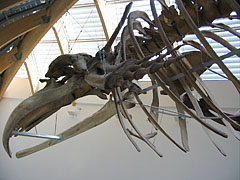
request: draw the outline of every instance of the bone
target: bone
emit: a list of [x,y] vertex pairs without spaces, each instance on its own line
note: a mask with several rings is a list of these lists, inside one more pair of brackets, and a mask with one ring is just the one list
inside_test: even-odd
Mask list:
[[[174,7],[175,6],[172,6],[168,8],[163,8],[162,12],[158,19],[160,20],[164,30],[166,33],[170,42],[179,41],[187,34],[191,34],[193,29],[189,28],[189,27],[184,19],[178,15],[178,13]],[[195,19],[197,24],[198,22],[198,27],[203,26],[207,26],[215,20],[215,19],[223,17],[229,17],[232,10],[227,2],[223,1],[217,7],[216,3],[208,1],[201,1],[196,2],[195,0],[195,5],[202,8],[204,11],[203,15],[197,14],[195,7],[195,6],[191,5],[191,3],[186,4],[187,7],[190,12],[191,9],[192,16],[195,16],[194,21]],[[152,37],[151,39],[140,43],[138,40],[138,43],[142,50],[144,50],[144,46],[150,47],[154,52],[157,52],[156,48],[158,49],[165,45],[166,43],[164,44],[162,39],[158,32],[157,33],[155,29],[144,28],[148,35]],[[136,57],[137,56],[133,53],[131,48],[128,48],[126,54],[131,55]],[[145,56],[149,55],[149,53],[144,51]],[[131,40],[129,40],[129,44],[132,44]]]
[[[174,6],[168,7],[164,0],[158,0],[163,7],[160,16],[157,15],[155,5],[153,0],[151,0],[151,7],[154,18],[153,23],[144,12],[136,11],[131,13],[128,18],[128,24],[123,30],[119,47],[117,51],[121,50],[121,54],[117,58],[117,52],[110,52],[111,47],[119,32],[126,18],[132,3],[127,6],[123,16],[112,36],[101,52],[105,51],[106,61],[106,65],[99,64],[97,57],[93,58],[85,54],[66,55],[60,56],[50,64],[49,69],[46,76],[52,78],[47,86],[43,89],[42,94],[46,96],[45,92],[59,92],[62,87],[64,89],[70,85],[70,89],[63,92],[60,97],[54,97],[44,103],[37,104],[37,102],[25,101],[24,103],[31,107],[36,105],[37,109],[32,108],[26,109],[19,107],[20,116],[14,111],[5,129],[3,141],[4,147],[10,156],[9,143],[12,130],[24,131],[28,131],[64,105],[69,103],[74,99],[88,95],[95,95],[101,98],[106,99],[105,95],[112,91],[114,96],[116,109],[120,123],[125,133],[136,149],[141,150],[131,136],[135,136],[139,138],[143,141],[154,151],[160,156],[162,156],[150,141],[147,136],[143,135],[135,125],[131,116],[126,109],[120,90],[124,90],[128,88],[130,94],[135,93],[136,97],[140,94],[144,93],[141,88],[133,84],[132,80],[142,78],[145,74],[149,73],[153,78],[163,89],[164,93],[170,96],[176,104],[177,109],[182,115],[185,111],[206,128],[213,132],[227,138],[226,134],[213,127],[199,118],[203,113],[199,107],[197,100],[193,97],[190,98],[194,104],[197,114],[193,113],[183,102],[179,96],[187,91],[190,97],[192,88],[196,90],[210,108],[220,116],[224,118],[221,123],[225,125],[236,138],[240,139],[234,129],[239,130],[239,125],[218,107],[212,96],[199,76],[206,70],[200,70],[190,74],[188,70],[199,66],[203,61],[215,60],[240,92],[239,83],[219,59],[209,45],[205,42],[204,33],[199,31],[197,27],[206,26],[214,26],[225,30],[239,37],[239,33],[228,27],[223,25],[210,25],[214,20],[219,18],[230,17],[230,13],[234,10],[239,11],[239,6],[233,7],[232,4],[237,2],[234,0],[230,0],[231,6],[225,1],[217,2],[219,1],[184,1],[185,5],[185,10],[181,0],[177,0],[180,11],[180,16]],[[191,45],[201,51],[192,51],[186,54],[182,57],[173,46],[172,42],[181,41],[186,34],[191,34],[194,33],[198,36],[204,47],[194,42],[187,42]],[[189,151],[186,123],[186,120],[179,118],[179,123],[181,134],[183,148],[175,142],[169,137],[171,141],[181,149]],[[17,156],[21,157],[31,153],[50,146],[57,143],[54,141],[45,141],[47,142],[19,153]],[[77,134],[78,130],[74,127],[64,132],[65,140]],[[209,33],[205,35],[217,40],[231,50],[236,49],[221,39]],[[90,121],[85,120],[90,123],[78,125],[79,133],[92,128]],[[185,77],[165,83],[164,81],[180,73]],[[124,126],[124,116],[136,132],[131,132]],[[143,28],[137,18],[141,18],[149,24],[149,28]],[[156,118],[152,113],[145,112],[149,120],[156,123]],[[144,36],[135,36],[133,32],[134,29]],[[111,65],[116,57],[117,59],[119,66]],[[149,60],[155,55],[159,55],[159,60]],[[168,53],[160,55],[161,51],[165,49],[167,46]],[[79,75],[72,85],[72,80],[76,73]],[[49,104],[57,102],[59,106],[53,107]],[[100,124],[107,119],[103,119],[95,122]],[[56,80],[63,75],[63,80],[56,82]],[[202,11],[196,11],[197,7],[201,7]],[[88,118],[94,119],[97,113]],[[158,105],[153,100],[152,105]],[[171,53],[172,57],[165,58]],[[163,62],[163,57],[168,60]],[[28,100],[33,100],[37,95]],[[195,84],[197,79],[199,85]],[[223,152],[217,144],[218,149]],[[106,117],[99,112],[99,115]],[[154,29],[157,25],[158,30]],[[110,111],[114,105],[111,105]],[[156,99],[156,92],[154,96]]]
[[[157,123],[158,122],[159,114],[155,112],[159,106],[160,103],[159,102],[158,89],[156,88],[155,87],[152,91],[152,101],[150,110],[150,114],[154,119]],[[151,81],[151,82],[153,86],[157,84],[153,77],[150,75],[149,74]]]
[[[68,79],[74,74],[77,72],[79,73],[83,73],[83,72],[88,70],[87,63],[87,62],[91,60],[92,58],[91,56],[84,53],[79,53],[77,54],[69,54],[61,55],[54,60],[49,66],[49,69],[45,76],[50,78],[54,78],[56,79],[62,76],[69,76]],[[73,68],[71,67],[72,65],[73,67]]]
[[[121,42],[122,46],[121,51],[123,59],[124,60],[128,59],[127,58],[126,53],[126,47],[127,41],[130,37],[130,30],[129,26],[125,26],[122,33],[121,38]],[[142,27],[140,22],[135,20],[134,22],[133,20],[132,29],[134,29],[138,30],[138,31],[146,36],[147,36],[147,35],[145,31]]]
[[[231,51],[237,50],[237,48],[236,48],[227,41],[222,38],[219,36],[210,31],[201,31],[201,33],[205,36],[210,38],[216,41],[217,42],[218,42],[229,49]],[[240,57],[240,54],[237,54],[238,57]]]
[[130,132],[127,129],[124,123],[123,118],[121,114],[121,108],[119,102],[119,98],[118,98],[116,89],[114,89],[113,92],[114,100],[117,113],[120,124],[123,130],[127,137],[133,145],[138,152],[142,151],[141,150],[137,144],[131,136]]
[[199,30],[195,23],[185,8],[182,2],[182,0],[176,0],[177,3],[182,13],[184,18],[189,26],[196,35],[201,42],[204,46],[213,59],[215,60],[218,65],[227,76],[232,82],[238,91],[239,93],[240,91],[240,83],[239,81],[226,66],[220,59],[217,55],[216,53],[209,44],[202,34]]
[[240,137],[239,136],[232,127],[233,126],[236,130],[240,130],[240,125],[236,123],[228,116],[219,108],[218,109],[217,105],[212,102],[199,88],[196,84],[193,85],[194,87],[201,96],[214,111],[224,118],[223,121],[224,125],[225,124],[228,129],[236,139],[240,140]]
[[[195,82],[195,79],[191,77],[191,74],[186,73],[185,69],[181,67],[180,67],[183,72],[185,72],[186,78],[187,76],[188,81],[196,90],[203,98],[211,108],[221,116],[224,117],[223,122],[227,128],[235,138],[239,140],[240,137],[239,136],[235,131],[233,128],[234,127],[235,129],[239,129],[240,126],[231,119],[217,107],[215,100],[213,98],[209,99],[199,87]],[[213,143],[224,156],[226,155],[221,148],[217,144],[213,139],[213,138],[209,132],[205,129],[205,131]],[[197,110],[200,115],[204,115],[203,114],[201,111],[201,109],[196,102],[194,102],[195,104],[194,106]],[[205,92],[209,95],[210,95],[209,97],[213,97],[211,95],[210,92],[209,94],[207,89],[205,89]],[[200,81],[200,86],[201,84],[203,88],[205,88],[204,84]],[[187,63],[187,59],[186,58],[184,62]],[[194,100],[192,96],[192,98],[192,103]],[[197,76],[195,73],[195,77]],[[188,94],[190,93],[188,90]],[[191,69],[191,64],[190,67]],[[191,94],[190,95],[191,97]]]
[[[190,89],[183,80],[184,85],[185,86],[183,86],[190,99],[190,100],[192,103],[196,111],[196,112],[199,117],[203,117],[204,116],[202,111],[196,99],[192,93]],[[218,144],[211,131],[209,131],[207,127],[202,126],[202,127],[204,131],[207,135],[208,137],[214,145],[219,151],[223,156],[226,156],[226,154],[219,144]],[[206,122],[205,120],[202,121]]]
[[183,41],[184,44],[189,45],[199,50],[203,53],[207,55],[209,57],[211,57],[209,53],[207,51],[202,45],[197,42],[192,40],[187,40],[189,41]]
[[[159,19],[157,14],[155,5],[154,0],[150,0],[150,2],[152,13],[154,18],[154,22],[155,22],[158,28],[158,30],[162,39],[162,40],[164,43],[164,44],[168,46],[169,44],[170,46],[170,42],[169,39],[168,39],[166,34],[163,29],[163,27]],[[163,4],[165,6],[162,2],[161,4]]]
[[[186,128],[186,122],[185,118],[184,120],[180,118],[179,119],[179,124],[181,129],[181,133],[182,141],[184,145],[184,148],[186,145],[189,150],[186,137],[187,133]],[[212,132],[208,131],[204,126],[203,128],[204,130],[212,142],[222,155],[226,156],[226,154],[220,146],[216,142],[216,140],[214,140],[213,135],[209,134]],[[198,87],[195,82],[195,78],[191,78],[191,74],[186,73],[185,69],[181,67],[184,65],[180,63],[178,67],[185,73],[185,75],[192,86],[195,87],[195,85]],[[193,73],[193,76],[197,79],[199,83],[205,91],[209,96],[210,97],[212,97],[205,85],[201,80],[198,73]],[[202,53],[206,54],[207,56],[208,57],[209,57],[208,53],[205,50],[201,45],[195,42],[194,42],[189,43],[198,49],[199,49],[203,51]],[[199,107],[195,101],[196,101],[195,98],[192,97],[192,101],[194,101],[195,103],[196,108],[198,109],[198,115],[203,115],[200,108]],[[183,62],[186,64],[189,69],[192,69],[192,63],[191,65],[187,59],[188,58],[183,58]],[[176,106],[178,110],[182,115],[183,112],[183,108],[177,104],[176,105]],[[188,92],[191,96],[191,91],[188,89],[186,85],[184,86],[183,86],[187,93]],[[199,87],[198,90],[202,92]],[[177,53],[180,55],[181,55],[178,51]],[[214,100],[213,97],[212,99]],[[176,92],[175,93],[176,95]]]
[[[210,117],[208,118],[219,124],[224,125],[224,123],[222,121],[222,117],[220,116],[216,116],[215,112],[202,97],[198,102],[205,117]],[[183,101],[185,105],[186,105],[190,108],[194,110],[194,108],[188,96],[185,94],[183,97]],[[232,118],[230,119],[232,119],[239,124],[240,122],[240,120],[239,115],[227,114],[229,113],[223,112],[225,114],[230,117]],[[240,129],[238,129],[233,126],[236,129],[234,130],[240,131]]]
[[172,100],[180,105],[181,105],[184,110],[185,111],[197,121],[204,126],[217,134],[225,138],[229,137],[227,135],[227,134],[217,129],[211,125],[207,123],[204,122],[188,108],[187,107],[187,106],[183,104],[181,100],[177,98],[175,94],[170,90],[169,89],[156,73],[153,75],[156,80],[158,83],[166,92]]
[[61,76],[57,76],[53,74],[59,74],[56,72],[60,71],[58,69],[62,67],[64,67],[64,68],[72,64],[72,62],[71,55],[69,54],[64,55],[59,56],[54,60],[53,60],[49,66],[49,69],[45,76],[48,77],[57,77],[57,78]]
[[112,35],[107,43],[103,49],[108,53],[110,51],[111,47],[117,36],[124,23],[131,8],[132,4],[132,2],[130,2],[126,7],[123,15],[117,27],[114,31]]
[[85,71],[87,71],[88,67],[87,66],[87,61],[90,60],[85,57],[79,54],[76,55],[73,55],[72,58],[72,62],[73,60],[72,64],[73,66],[76,70],[76,71],[80,72]]
[[30,130],[29,126],[33,128],[32,124],[36,125],[58,110],[62,107],[66,105],[70,104],[77,98],[81,97],[91,89],[89,85],[80,80],[81,78],[78,76],[73,76],[67,83],[59,87],[55,88],[49,88],[41,90],[25,100],[17,106],[10,116],[5,127],[3,135],[3,144],[6,151],[11,158],[11,153],[9,147],[9,141],[12,135],[12,130],[19,131]]
[[211,24],[212,27],[215,27],[228,31],[234,35],[236,35],[239,39],[240,37],[240,33],[238,32],[234,29],[222,23],[218,23],[216,24]]
[[99,89],[94,89],[90,90],[87,94],[86,92],[86,96],[89,95],[95,95],[102,99],[106,100],[107,98],[106,94],[105,94]]
[[232,9],[236,11],[238,15],[239,17],[240,15],[240,6],[238,2],[234,0],[229,0],[228,2]]
[[[187,127],[186,123],[186,119],[179,117],[178,118],[179,124],[181,136],[182,143],[185,150],[188,151],[189,151],[190,147],[189,149],[188,136]],[[170,92],[172,91],[175,96],[180,100],[180,94],[182,94],[184,88],[182,83],[178,83],[175,81],[171,82],[169,82],[170,88]],[[181,103],[175,102],[178,113],[183,114],[184,114],[184,107],[182,107]],[[165,74],[161,73],[162,77],[165,79],[167,79],[166,72]],[[177,68],[174,66],[171,67],[173,71]]]
[[121,37],[120,44],[121,42],[121,55],[124,61],[127,59],[126,52],[126,42],[128,38],[129,40],[129,31],[127,26],[125,26],[122,32]]
[[98,89],[104,90],[105,88],[105,86],[104,88],[106,79],[105,75],[100,75],[94,72],[92,72],[88,74],[85,77],[85,81],[90,85],[93,87],[100,88]]
[[119,88],[116,88],[116,93],[120,102],[120,104],[123,110],[124,115],[127,119],[133,128],[136,132],[139,137],[155,152],[159,157],[162,157],[162,155],[149,140],[145,138],[143,134],[141,132],[136,126],[132,120],[131,116],[129,114],[126,109],[126,107],[124,103],[122,101],[123,97],[122,99],[121,93]]
[[[196,88],[195,89],[199,94],[207,103],[211,108],[221,116],[225,118],[224,119],[223,121],[226,126],[233,135],[233,136],[239,140],[239,136],[233,129],[230,125],[231,124],[234,128],[239,130],[240,126],[236,123],[224,113],[223,113],[221,109],[217,107],[216,103],[214,103],[214,99],[213,98],[209,99],[205,94],[199,87],[195,82],[195,79],[191,77],[193,76],[190,74],[186,73],[185,69],[180,66],[179,66],[182,71],[185,72],[185,75],[192,87]],[[207,92],[207,90],[204,91]],[[186,59],[185,62],[187,61]],[[184,66],[183,63],[182,65]],[[198,111],[200,111],[199,109]]]
[[[181,137],[182,143],[183,146],[186,151],[190,151],[188,140],[188,134],[187,127],[186,118],[178,117],[178,122],[179,124]],[[183,114],[184,116],[185,113],[182,107],[180,106],[178,106],[180,105],[176,103],[177,112],[180,114]],[[180,97],[178,96],[177,96],[178,98]]]
[[146,13],[141,11],[135,11],[130,13],[128,19],[128,23],[129,33],[134,46],[134,48],[137,54],[140,59],[144,58],[144,55],[140,47],[140,46],[137,41],[135,36],[134,35],[133,29],[134,29],[133,25],[135,21],[137,18],[141,18],[147,22],[148,23],[152,25],[154,25],[151,21]]
[[[60,140],[48,140],[38,145],[20,151],[16,153],[16,158],[21,158],[37,152],[47,148],[53,146],[66,140],[76,136],[93,128],[96,127],[109,120],[116,114],[116,109],[113,101],[110,99],[103,107],[92,115],[86,118],[77,124],[65,131],[57,135],[62,137],[62,139]],[[126,103],[126,107],[128,108],[132,108],[133,107],[131,103]]]
[[127,71],[123,73],[123,76],[124,80],[134,79],[134,73],[135,72]]
[[147,73],[148,75],[149,70],[148,72],[148,69],[144,68],[140,68],[137,70],[136,71],[134,74],[134,79],[138,80],[144,78],[142,77],[146,75]]
[[168,139],[169,140],[180,149],[184,152],[186,152],[186,150],[182,147],[167,134],[161,126],[157,123],[153,117],[147,110],[143,105],[143,104],[139,97],[135,92],[134,94],[136,99],[138,103],[148,117],[151,122],[154,126],[156,128],[165,135]]

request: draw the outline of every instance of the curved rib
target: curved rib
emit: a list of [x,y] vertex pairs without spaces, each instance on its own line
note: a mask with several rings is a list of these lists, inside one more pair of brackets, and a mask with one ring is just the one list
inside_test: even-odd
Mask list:
[[217,23],[219,24],[212,24],[211,26],[223,29],[230,32],[231,33],[235,35],[240,38],[240,33],[238,32],[234,29],[222,23]]
[[[158,17],[155,5],[154,0],[150,0],[151,9],[154,19],[155,22],[158,28],[158,31],[162,39],[162,40],[167,47],[168,47],[168,51],[170,51],[173,56],[176,56],[175,49],[173,52],[173,47],[170,42],[168,38]],[[186,150],[189,151],[188,139],[188,135],[186,125],[186,120],[179,117],[179,124],[181,136],[182,142],[183,145]],[[177,103],[176,102],[176,107],[178,112],[183,113],[184,113],[183,108]],[[172,87],[176,94],[177,95],[178,93],[174,84],[175,83],[170,83]],[[166,5],[159,1],[164,8],[165,6]],[[174,67],[174,65],[171,66]],[[179,94],[178,97],[179,99]]]
[[135,36],[134,35],[133,29],[134,29],[133,25],[135,20],[138,18],[140,18],[144,20],[148,23],[152,25],[153,25],[153,24],[146,13],[141,11],[134,11],[129,14],[128,21],[128,25],[130,36],[132,40],[134,47],[135,50],[139,58],[142,59],[144,58],[144,54],[141,49],[140,46],[137,41]]
[[187,23],[192,30],[196,35],[203,45],[204,45],[208,52],[216,62],[218,65],[227,76],[232,82],[235,86],[239,93],[240,91],[240,83],[238,80],[226,66],[220,59],[212,48],[202,34],[199,30],[198,28],[189,14],[185,8],[182,2],[182,0],[176,0],[177,3],[179,8],[181,11]]
[[183,41],[184,44],[189,45],[195,48],[200,50],[200,51],[204,53],[208,56],[211,57],[211,56],[203,46],[197,42],[192,40],[186,40],[188,41]]
[[108,53],[110,50],[113,43],[117,36],[125,21],[130,10],[132,6],[132,2],[130,2],[126,7],[123,15],[118,25],[114,31],[112,35],[107,43],[104,47],[103,49]]
[[158,152],[158,151],[150,141],[145,137],[144,137],[137,127],[135,125],[132,120],[131,116],[129,115],[123,102],[122,103],[122,98],[120,93],[120,89],[118,88],[116,88],[116,93],[120,101],[120,104],[122,108],[124,114],[127,118],[129,122],[136,132],[141,139],[158,155],[161,157],[162,157],[162,154]]
[[117,94],[116,89],[114,89],[113,92],[114,99],[115,105],[116,110],[120,124],[124,132],[130,141],[139,153],[141,150],[131,136],[128,130],[124,124],[121,114],[120,106],[118,102],[119,100],[116,94]]
[[[170,40],[169,42],[167,35],[165,34],[167,33],[165,33],[161,23],[158,17],[155,5],[154,0],[150,0],[150,2],[152,14],[154,18],[154,20],[158,28],[158,30],[162,39],[162,40],[167,47],[168,45],[168,50],[171,49],[172,49],[171,46]],[[161,3],[160,1],[161,5],[164,5]]]
[[195,82],[194,82],[190,80],[191,82],[191,83],[195,89],[206,102],[215,112],[224,118],[223,120],[222,120],[225,125],[227,128],[232,134],[236,139],[240,140],[240,138],[238,134],[237,134],[233,128],[234,127],[238,130],[240,130],[240,125],[236,123],[219,108],[218,109],[217,105],[212,102],[202,91]]
[[[227,41],[225,40],[221,37],[217,35],[210,31],[201,31],[201,32],[203,35],[212,39],[226,47],[231,51],[237,50],[237,48],[236,48]],[[240,57],[240,54],[238,54],[236,55]]]
[[[203,117],[204,116],[200,107],[196,99],[193,95],[189,87],[187,86],[183,86],[194,107],[196,112],[199,117]],[[214,145],[219,151],[223,156],[226,156],[226,153],[224,151],[218,144],[214,138],[211,131],[209,131],[206,127],[202,126],[203,128],[203,129],[211,141]],[[206,122],[204,119],[203,122]]]
[[137,101],[140,106],[151,122],[155,127],[156,128],[162,132],[168,139],[180,149],[184,152],[188,152],[182,147],[167,134],[161,126],[157,123],[153,117],[147,110],[144,106],[138,95],[135,92],[134,95]]
[[[121,42],[122,48],[121,46],[121,51],[123,58],[123,60],[126,60],[126,42],[128,38],[129,40],[130,34],[128,25],[126,26],[125,26],[122,32],[121,37]],[[136,29],[143,34],[146,35],[146,33],[144,29],[142,27],[140,22],[138,21],[134,21],[133,24],[133,29]]]
[[[191,74],[186,71],[186,68],[182,63],[181,66],[179,66],[184,73],[188,81],[195,89],[199,94],[213,110],[217,113],[224,118],[223,121],[223,122],[236,139],[240,140],[240,138],[239,136],[232,127],[232,126],[240,130],[240,125],[236,123],[229,117],[218,108],[216,104],[213,103],[214,100],[213,97],[211,101],[203,92],[196,83],[193,78]],[[205,88],[205,92],[208,92],[207,88],[206,90]],[[185,63],[187,61],[186,59]],[[196,77],[196,74],[195,75]],[[210,96],[211,98],[211,95]]]
[[[159,103],[158,90],[159,89],[156,88],[152,89],[152,101],[150,111],[151,116],[153,117],[156,122],[158,122],[158,117],[159,117],[158,113],[155,112],[159,106]],[[156,85],[156,84],[155,80],[151,77],[151,74],[149,74],[151,81],[152,85]]]
[[227,134],[217,129],[209,124],[204,122],[196,115],[184,104],[183,105],[183,101],[182,103],[181,100],[177,98],[175,94],[165,85],[164,81],[161,80],[157,73],[153,74],[153,75],[157,81],[158,83],[167,93],[172,100],[182,106],[185,111],[196,120],[201,124],[212,131],[221,136],[225,138],[229,137],[227,135]]

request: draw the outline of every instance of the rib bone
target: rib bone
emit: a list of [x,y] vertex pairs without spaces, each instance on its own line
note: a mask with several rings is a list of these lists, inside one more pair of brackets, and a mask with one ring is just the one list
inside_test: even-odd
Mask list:
[[[116,109],[113,101],[110,99],[103,107],[92,115],[88,117],[72,127],[65,131],[59,134],[58,136],[62,136],[62,140],[48,140],[40,144],[27,149],[22,150],[16,153],[16,158],[21,158],[37,152],[62,142],[73,137],[89,130],[105,122],[115,115],[116,113]],[[126,103],[126,107],[128,108],[132,108],[134,106],[130,103]]]

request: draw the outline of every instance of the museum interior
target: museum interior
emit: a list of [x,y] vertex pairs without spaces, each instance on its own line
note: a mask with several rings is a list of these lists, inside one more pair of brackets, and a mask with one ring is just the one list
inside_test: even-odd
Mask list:
[[96,180],[143,180],[148,179],[179,180],[240,180],[240,0],[234,0],[74,0],[1,0],[0,5],[0,147],[0,180],[66,180]]

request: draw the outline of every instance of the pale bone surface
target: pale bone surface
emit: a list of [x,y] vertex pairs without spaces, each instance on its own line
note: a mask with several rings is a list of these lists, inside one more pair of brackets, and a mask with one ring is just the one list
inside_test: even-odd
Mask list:
[[[239,140],[240,122],[240,116],[223,112],[218,106],[212,94],[205,85],[200,76],[205,70],[215,63],[221,68],[238,92],[240,92],[240,82],[225,65],[208,43],[205,37],[211,38],[239,56],[237,49],[222,38],[209,31],[200,31],[198,27],[209,26],[228,31],[239,38],[239,33],[224,24],[211,24],[215,20],[221,18],[228,18],[233,11],[238,12],[234,18],[239,18],[240,7],[231,5],[237,3],[239,6],[239,1],[213,1],[209,0],[201,1],[176,0],[177,7],[167,5],[164,0],[157,1],[149,0],[154,19],[152,21],[145,12],[137,11],[129,13],[131,2],[126,8],[121,21],[110,39],[104,48],[96,53],[95,57],[82,53],[61,55],[51,63],[45,79],[40,81],[48,83],[44,88],[18,105],[10,116],[3,133],[3,144],[7,153],[11,156],[9,142],[13,131],[26,132],[33,128],[62,107],[70,104],[77,99],[89,95],[95,95],[102,99],[110,99],[104,107],[75,126],[59,134],[63,137],[61,141],[49,140],[39,145],[18,152],[17,157],[23,157],[61,142],[90,129],[106,121],[116,113],[124,132],[137,151],[141,151],[137,143],[137,139],[144,141],[149,147],[161,157],[162,155],[150,140],[160,132],[181,150],[185,152],[189,151],[186,117],[191,117],[201,124],[205,132],[219,152],[225,156],[225,151],[215,142],[215,134],[227,139],[228,135],[207,122],[212,121],[225,126],[233,136]],[[158,85],[162,88],[161,95],[167,95],[175,102],[178,113],[179,126],[181,134],[182,145],[178,143],[159,125],[157,111],[159,103]],[[133,117],[129,114],[128,109],[134,108],[135,102],[139,104],[155,131],[148,134],[143,134],[134,123]],[[153,86],[148,89],[142,89],[136,82],[145,75],[149,75]],[[147,90],[152,92],[153,98],[149,111],[138,95],[145,94]],[[125,20],[128,24],[123,29],[120,42],[113,51],[109,51]],[[182,42],[186,34],[196,34],[202,44],[192,41]],[[196,50],[183,53],[180,53],[179,48],[187,45],[193,46]],[[161,4],[162,12],[156,12],[155,2]],[[143,27],[138,19],[142,19],[148,23],[150,27]],[[196,98],[193,91],[197,94],[201,98]],[[132,130],[128,129],[126,124],[130,125]],[[134,31],[140,32],[137,36]],[[206,116],[211,118],[206,120]]]

